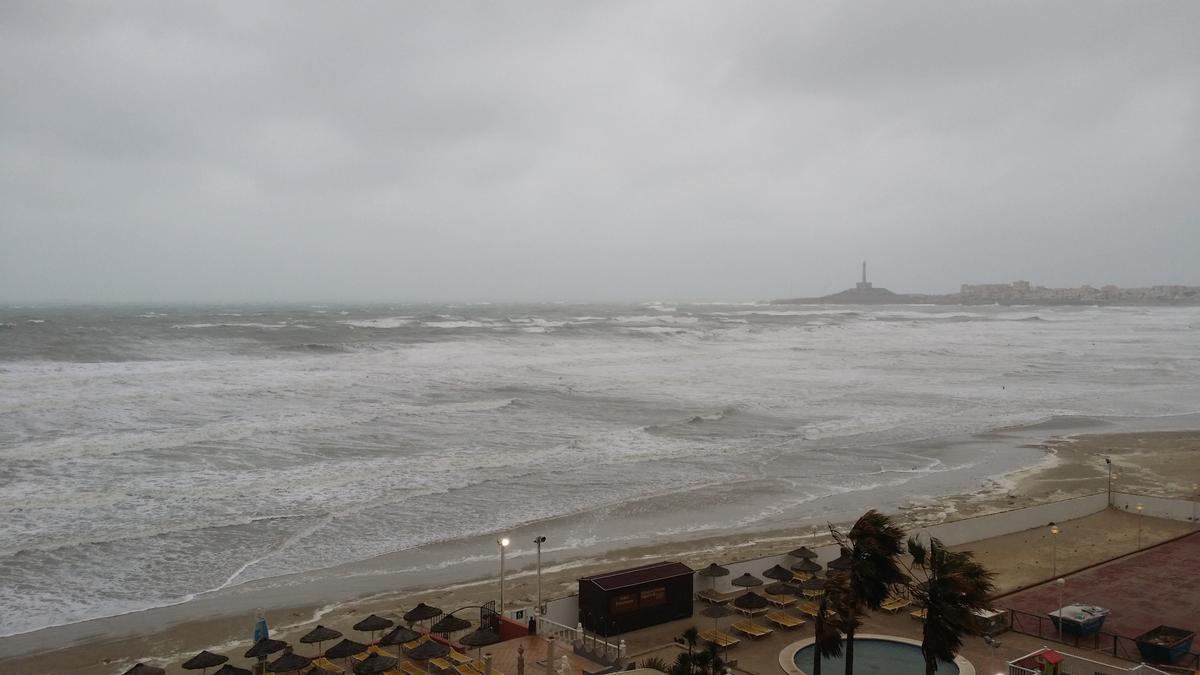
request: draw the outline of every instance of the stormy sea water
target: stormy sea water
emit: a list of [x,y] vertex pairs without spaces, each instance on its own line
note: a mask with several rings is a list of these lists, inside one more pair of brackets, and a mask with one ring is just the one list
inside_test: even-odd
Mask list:
[[180,602],[215,589],[407,551],[417,560],[435,543],[450,552],[454,542],[544,522],[556,550],[605,549],[634,543],[775,527],[980,487],[989,478],[1037,462],[1042,454],[935,443],[934,439],[1038,422],[1057,415],[1152,417],[1200,411],[1199,308],[672,305],[653,303],[627,306],[564,305],[0,308],[0,608],[0,636]]

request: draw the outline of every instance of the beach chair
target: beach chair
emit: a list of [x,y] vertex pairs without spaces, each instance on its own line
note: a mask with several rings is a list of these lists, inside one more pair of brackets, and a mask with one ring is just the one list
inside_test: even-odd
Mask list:
[[457,665],[466,665],[471,663],[472,659],[468,655],[453,649],[448,653],[448,658]]
[[407,660],[403,660],[398,665],[400,670],[409,675],[426,675],[426,670]]
[[459,675],[479,675],[478,671],[477,671],[469,664],[459,664],[454,667],[455,672]]
[[[816,602],[807,600],[798,603],[796,607],[800,612],[808,616],[815,618],[819,611],[819,604]],[[826,617],[833,617],[836,613],[831,609],[826,609]]]
[[334,673],[343,673],[347,672],[345,668],[337,664],[322,656],[312,661],[312,665]]
[[781,609],[785,608],[793,604],[797,601],[795,597],[784,595],[776,595],[764,593],[763,595],[768,602],[774,606]]
[[824,590],[820,589],[802,589],[802,594],[805,598],[812,599],[820,599],[824,594]]
[[880,608],[883,610],[893,614],[909,606],[912,603],[908,597],[898,596],[890,596],[881,603]]
[[807,572],[793,571],[793,582],[801,582],[806,581],[814,576]]
[[740,640],[733,636],[721,631],[713,630],[701,631],[701,638],[706,641],[716,644],[718,647],[727,648],[733,647],[740,644]]
[[805,620],[794,616],[784,611],[774,611],[766,614],[766,619],[771,622],[784,629],[790,629],[802,627],[806,624]]
[[440,672],[448,672],[454,670],[454,664],[451,663],[444,658],[439,657],[439,658],[430,659],[430,665],[432,666]]
[[731,598],[713,589],[703,589],[695,593],[695,597],[699,600],[713,604],[722,604],[729,601]]
[[920,621],[924,621],[926,617],[926,610],[924,608],[909,613],[910,617],[916,620]]
[[768,627],[758,625],[751,621],[743,620],[734,623],[731,627],[734,630],[754,639],[765,637],[771,634],[774,631]]

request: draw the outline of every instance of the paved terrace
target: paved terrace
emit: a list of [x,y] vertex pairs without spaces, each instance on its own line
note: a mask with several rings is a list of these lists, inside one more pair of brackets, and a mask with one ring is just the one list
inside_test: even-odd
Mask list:
[[[1111,611],[1102,630],[1132,639],[1162,623],[1200,633],[1200,532],[1072,574],[1064,575],[1063,602],[1103,606]],[[1059,590],[1054,582],[1050,581],[1000,599],[996,604],[1001,607],[1018,610],[1042,617],[1059,606]]]

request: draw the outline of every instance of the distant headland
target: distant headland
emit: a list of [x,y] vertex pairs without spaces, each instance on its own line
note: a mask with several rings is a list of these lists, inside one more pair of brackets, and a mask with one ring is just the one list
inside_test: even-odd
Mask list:
[[771,301],[777,304],[873,304],[1014,305],[1200,305],[1200,286],[1162,285],[1140,288],[1123,288],[1113,285],[1098,287],[1084,285],[1077,288],[1050,288],[1032,285],[1028,281],[988,284],[962,284],[959,293],[939,294],[916,294],[896,293],[886,288],[875,286],[867,280],[866,262],[862,263],[862,279],[853,287],[834,294],[817,297],[780,299]]

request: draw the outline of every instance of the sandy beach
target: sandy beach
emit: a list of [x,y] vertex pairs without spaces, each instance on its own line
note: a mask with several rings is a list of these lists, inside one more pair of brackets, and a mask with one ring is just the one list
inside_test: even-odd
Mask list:
[[[1053,428],[1045,429],[1045,460],[1040,466],[1004,477],[976,493],[955,496],[901,510],[897,515],[907,527],[944,520],[947,513],[970,516],[1104,490],[1108,482],[1103,457],[1111,457],[1119,473],[1116,487],[1124,491],[1179,497],[1191,496],[1192,484],[1200,479],[1200,431],[1160,431],[1055,437]],[[171,667],[203,648],[236,655],[247,648],[251,616],[204,618],[202,607],[195,607],[196,618],[155,626],[150,612],[137,613],[142,617],[115,617],[0,639],[0,671],[23,673],[118,673],[140,659]],[[799,544],[823,543],[808,529],[787,528],[740,537],[717,537],[613,551],[599,559],[578,560],[552,565],[543,570],[543,595],[548,599],[573,593],[578,576],[655,559],[677,559],[698,567],[713,561],[736,561],[781,553]],[[353,635],[350,625],[371,611],[395,617],[422,600],[449,609],[494,599],[496,578],[490,576],[428,592],[403,589],[356,599],[350,584],[343,604],[326,605],[279,602],[278,608],[268,611],[273,637],[293,641],[318,622]],[[1069,540],[1064,537],[1060,560],[1065,567],[1080,566],[1115,556],[1127,548],[1136,522],[1130,514],[1107,512],[1080,520]],[[1045,575],[1038,555],[1012,556],[1012,550],[1030,550],[1038,533],[1018,533],[970,546],[986,564],[997,572],[1000,587],[1007,591]],[[509,608],[533,605],[536,592],[533,570],[529,566],[510,571],[505,591]],[[1146,542],[1166,539],[1186,530],[1187,524],[1150,519],[1143,534]],[[129,627],[127,636],[99,638],[109,623],[122,618]]]

